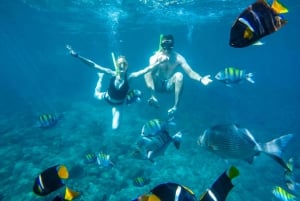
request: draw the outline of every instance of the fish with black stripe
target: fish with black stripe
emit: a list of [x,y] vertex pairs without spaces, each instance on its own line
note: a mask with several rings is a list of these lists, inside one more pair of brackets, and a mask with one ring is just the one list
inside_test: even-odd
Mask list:
[[273,1],[272,5],[269,5],[266,0],[258,0],[252,4],[241,13],[238,17],[233,24],[231,28],[229,46],[237,48],[242,48],[254,44],[259,41],[262,37],[266,36],[275,32],[284,26],[288,22],[284,18],[282,14],[287,13],[288,9],[277,0]]
[[275,186],[273,190],[272,191],[273,195],[280,201],[296,201],[296,196],[286,191],[286,190],[279,186]]
[[35,126],[37,127],[44,128],[50,128],[56,125],[58,122],[59,121],[63,118],[63,114],[60,114],[54,113],[52,114],[44,114],[39,116]]
[[245,70],[233,67],[228,67],[223,70],[218,72],[215,76],[215,79],[227,85],[227,86],[231,86],[231,84],[236,84],[241,82],[245,80],[253,84],[256,82],[253,79],[253,73],[248,72]]

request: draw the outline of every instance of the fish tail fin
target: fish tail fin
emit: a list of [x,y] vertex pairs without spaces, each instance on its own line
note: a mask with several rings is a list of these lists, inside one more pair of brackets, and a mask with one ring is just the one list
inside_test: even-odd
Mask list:
[[255,83],[254,79],[253,78],[254,74],[252,73],[247,73],[246,78],[246,80],[253,84]]
[[289,12],[288,11],[288,10],[286,6],[285,6],[277,0],[274,0],[271,6],[276,12],[281,14]]
[[182,136],[182,132],[181,131],[177,132],[172,138],[173,138],[173,143],[176,148],[177,149],[181,148],[180,147]]
[[64,200],[66,200],[70,201],[74,199],[79,196],[80,193],[72,190],[70,188],[66,187]]
[[268,142],[263,145],[263,151],[276,161],[286,169],[286,170],[291,171],[286,162],[285,163],[281,156],[288,143],[294,135],[292,134],[288,134],[272,140]]

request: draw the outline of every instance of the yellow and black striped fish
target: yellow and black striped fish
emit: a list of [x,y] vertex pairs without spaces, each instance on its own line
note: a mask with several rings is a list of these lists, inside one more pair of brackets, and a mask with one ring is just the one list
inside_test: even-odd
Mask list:
[[63,115],[62,114],[58,114],[54,113],[55,114],[44,114],[39,116],[38,121],[36,124],[37,127],[44,128],[49,128],[55,126],[60,119],[62,119]]
[[239,83],[244,80],[246,80],[250,82],[251,83],[255,83],[253,79],[252,80],[253,74],[254,73],[249,73],[244,70],[233,67],[228,67],[221,71],[220,71],[215,75],[215,79],[228,85]]
[[85,163],[89,164],[90,163],[95,163],[97,161],[97,157],[95,153],[87,153],[85,156],[85,161],[84,159]]
[[142,187],[150,183],[150,179],[148,178],[146,178],[142,176],[137,176],[139,177],[134,178],[133,182],[134,186],[141,187]]
[[275,186],[273,190],[272,191],[273,194],[278,200],[283,201],[296,201],[296,196],[288,192],[279,186]]

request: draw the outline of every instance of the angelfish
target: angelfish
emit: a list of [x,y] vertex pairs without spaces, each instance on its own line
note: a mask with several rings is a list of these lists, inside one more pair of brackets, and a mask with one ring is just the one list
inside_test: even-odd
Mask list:
[[276,0],[274,0],[271,6],[264,0],[257,0],[257,1],[244,10],[237,18],[231,27],[229,45],[233,47],[238,48],[246,47],[250,45],[254,44],[259,41],[262,37],[266,36],[278,30],[288,22],[284,19],[282,14],[288,12],[287,8]]

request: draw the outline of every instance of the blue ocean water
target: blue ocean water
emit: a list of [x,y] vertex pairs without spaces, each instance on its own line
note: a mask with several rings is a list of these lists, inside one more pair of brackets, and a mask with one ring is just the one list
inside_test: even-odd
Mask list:
[[[247,6],[254,2],[248,0],[186,1],[136,0],[114,0],[108,1],[76,0],[68,1],[52,0],[2,0],[0,4],[0,58],[0,116],[0,153],[1,158],[0,181],[0,200],[51,200],[59,191],[42,198],[32,194],[33,179],[43,170],[56,164],[65,164],[70,170],[70,178],[66,185],[82,193],[78,200],[130,200],[160,183],[170,181],[178,182],[190,187],[199,196],[231,164],[238,165],[242,175],[235,182],[236,186],[230,194],[227,200],[275,200],[271,192],[275,185],[285,186],[282,168],[265,155],[261,155],[251,165],[243,161],[227,161],[199,147],[196,143],[197,138],[207,128],[213,125],[224,123],[237,123],[249,129],[258,141],[264,142],[287,133],[294,133],[295,137],[284,154],[284,160],[300,154],[298,149],[300,128],[299,116],[300,84],[299,35],[298,31],[300,2],[287,0],[283,2],[290,10],[285,16],[289,23],[277,32],[262,39],[264,45],[237,49],[230,47],[228,42],[231,25],[240,12]],[[113,68],[111,53],[127,55],[131,73],[148,65],[149,58],[157,49],[161,32],[173,34],[175,38],[175,49],[184,56],[193,69],[202,75],[210,74],[214,76],[218,71],[230,66],[246,69],[254,74],[255,84],[245,82],[230,88],[215,80],[209,86],[203,86],[185,76],[184,89],[176,116],[176,127],[185,131],[180,151],[170,146],[164,155],[158,158],[154,164],[150,162],[133,158],[130,153],[133,143],[139,136],[142,125],[151,118],[166,118],[167,110],[173,103],[173,94],[162,94],[158,96],[162,106],[158,109],[152,108],[147,105],[149,93],[141,76],[131,84],[145,92],[141,103],[124,107],[121,112],[121,125],[118,131],[111,130],[111,108],[104,102],[99,102],[92,97],[97,80],[97,71],[87,67],[69,55],[66,45],[70,45],[80,54],[93,60],[101,65]],[[83,162],[86,153],[103,151],[109,153],[116,166],[111,169],[102,169],[92,164],[87,164]],[[39,115],[53,112],[64,113],[65,118],[52,128],[44,130],[34,127]],[[131,182],[138,175],[148,175],[152,181],[144,187],[135,187]]]

